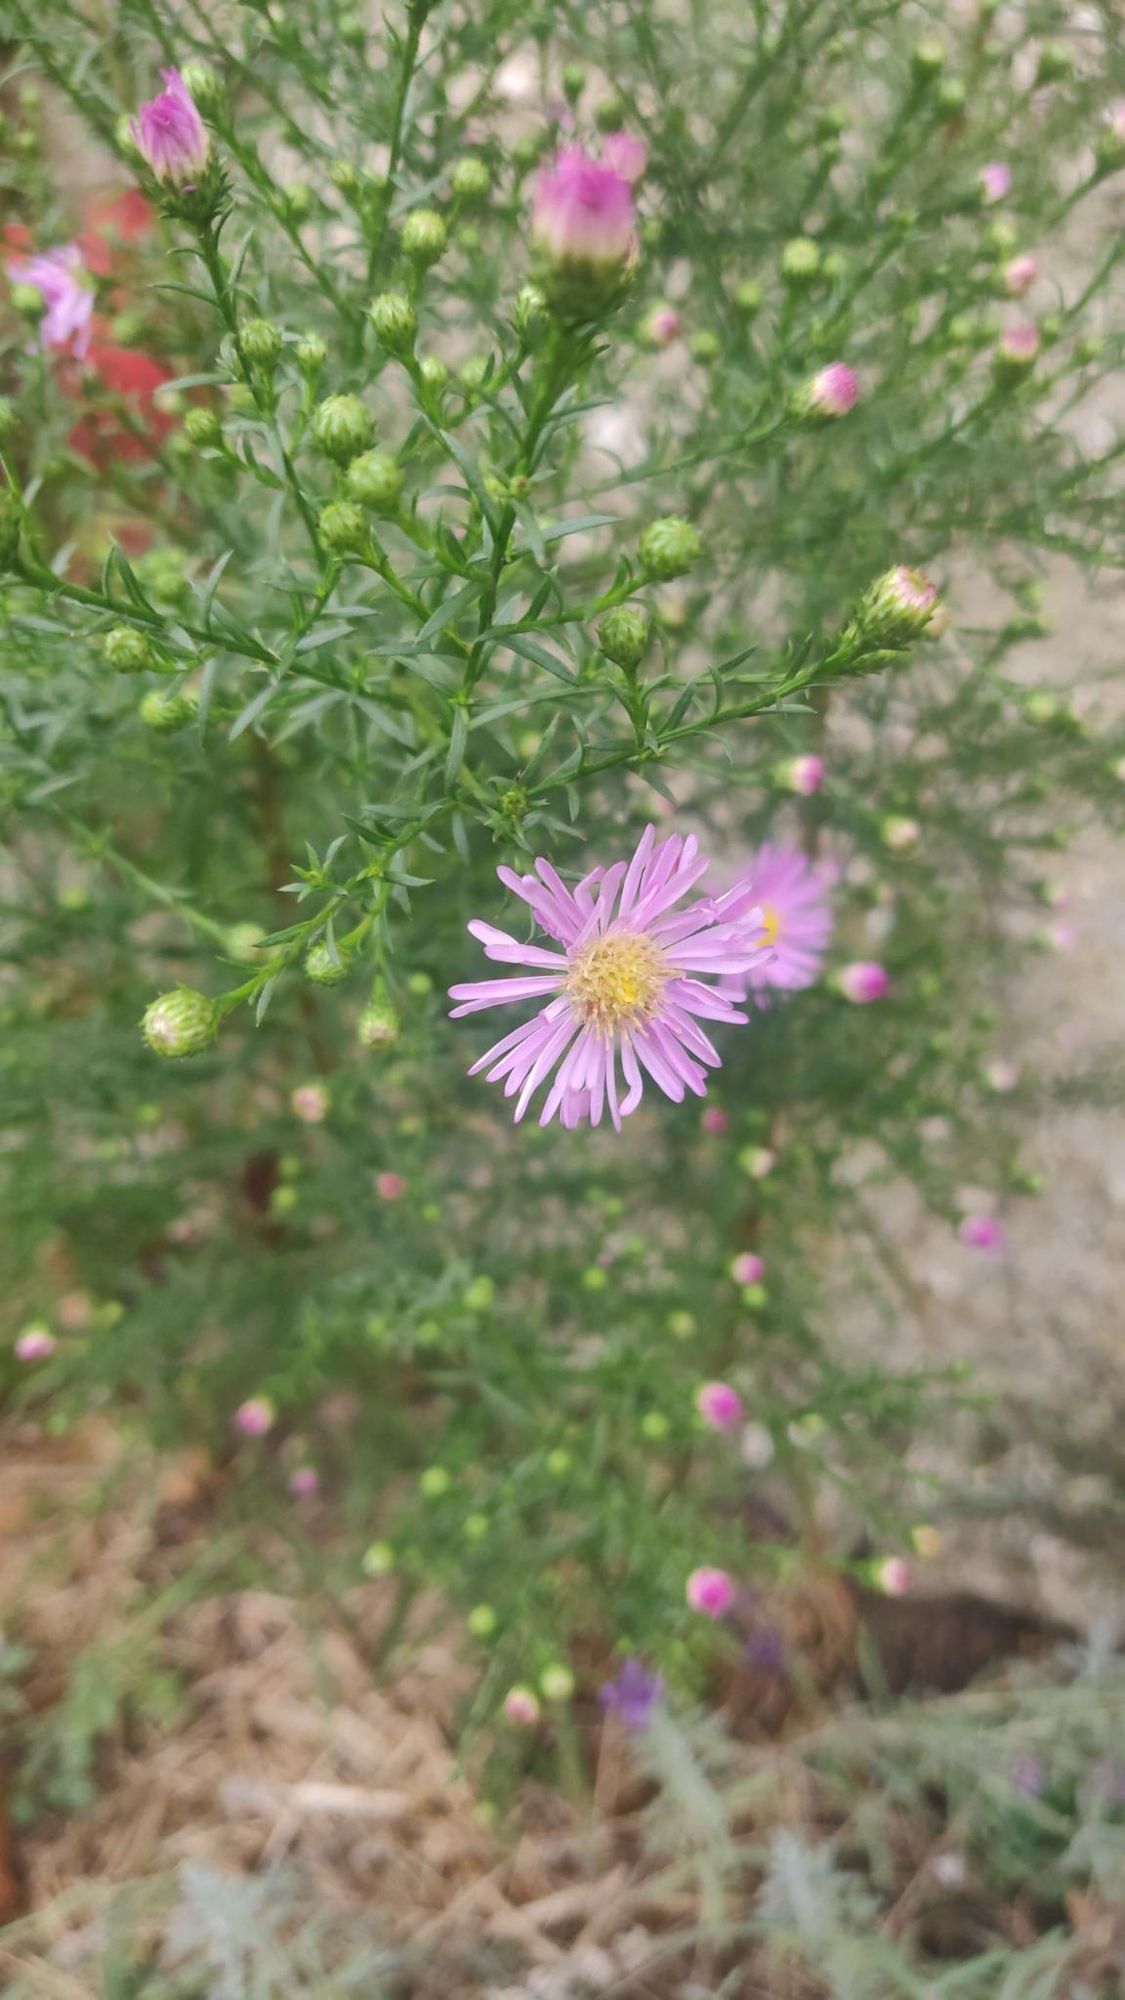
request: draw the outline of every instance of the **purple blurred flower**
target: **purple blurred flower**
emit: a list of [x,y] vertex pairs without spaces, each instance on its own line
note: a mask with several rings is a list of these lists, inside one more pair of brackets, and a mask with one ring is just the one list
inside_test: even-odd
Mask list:
[[[477,919],[467,926],[491,959],[525,969],[514,977],[453,986],[454,1017],[517,1001],[541,1000],[540,1012],[495,1043],[470,1069],[470,1075],[487,1069],[489,1082],[505,1078],[505,1096],[518,1094],[514,1121],[520,1122],[536,1089],[555,1073],[539,1121],[545,1126],[558,1112],[565,1127],[599,1123],[607,1107],[616,1130],[642,1099],[645,1072],[674,1103],[689,1091],[705,1096],[707,1069],[722,1062],[698,1018],[745,1024],[747,1018],[727,997],[696,975],[747,973],[762,956],[762,925],[753,892],[744,882],[715,897],[701,897],[676,914],[675,909],[710,866],[693,836],[658,840],[650,824],[630,861],[592,869],[572,891],[543,857],[535,861],[535,873],[521,876],[505,866],[496,871],[504,885],[528,904],[539,924],[561,951],[525,943]],[[621,1059],[626,1093],[619,1095],[617,1059]]]
[[632,187],[643,177],[647,164],[647,148],[643,140],[631,133],[620,131],[606,137],[602,147],[602,161]]
[[654,1708],[662,1699],[665,1692],[665,1681],[634,1658],[628,1658],[622,1664],[616,1676],[598,1690],[598,1700],[606,1710],[616,1713],[626,1728],[639,1733],[649,1726]]
[[990,203],[1004,199],[1011,190],[1011,171],[1005,162],[993,162],[984,166],[979,172],[979,182],[983,198]]
[[1007,1246],[1006,1235],[1002,1224],[994,1217],[981,1213],[972,1213],[964,1217],[959,1228],[959,1238],[966,1246],[989,1253],[1001,1254]]
[[165,89],[152,100],[140,105],[136,118],[130,122],[130,132],[135,145],[155,179],[162,184],[180,190],[187,189],[198,183],[206,172],[210,156],[210,140],[198,111],[177,68],[161,71]]
[[28,286],[39,292],[45,307],[38,329],[39,341],[43,348],[68,351],[80,359],[86,356],[90,343],[94,298],[92,290],[86,282],[87,273],[78,245],[70,243],[23,260],[8,261],[5,271],[11,283]]
[[743,1411],[742,1398],[732,1386],[722,1381],[710,1381],[701,1385],[694,1396],[695,1406],[700,1416],[711,1428],[721,1431],[731,1430],[741,1422]]
[[319,1490],[319,1475],[312,1465],[303,1465],[296,1468],[289,1477],[288,1489],[291,1496],[296,1499],[315,1497]]
[[824,873],[798,849],[766,843],[757,852],[746,875],[738,879],[760,905],[765,953],[744,978],[723,980],[723,990],[739,1001],[753,994],[759,1000],[771,989],[793,992],[809,986],[816,978],[832,932],[832,915]]

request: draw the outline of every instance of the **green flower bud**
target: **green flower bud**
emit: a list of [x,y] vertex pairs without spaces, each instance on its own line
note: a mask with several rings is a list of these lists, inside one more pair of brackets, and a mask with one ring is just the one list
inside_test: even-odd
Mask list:
[[570,1700],[575,1690],[575,1678],[570,1668],[560,1662],[547,1666],[540,1675],[538,1684],[541,1694],[549,1701],[561,1703]]
[[424,1469],[419,1478],[418,1484],[420,1494],[427,1499],[437,1499],[445,1496],[450,1491],[452,1484],[451,1475],[444,1466],[434,1465]]
[[364,1573],[370,1577],[382,1577],[392,1572],[395,1566],[395,1555],[392,1545],[385,1541],[378,1541],[371,1544],[365,1552],[361,1564]]
[[37,323],[46,309],[46,302],[38,287],[24,283],[13,283],[9,292],[9,301],[14,311],[22,318],[33,323]]
[[444,221],[436,211],[423,208],[409,214],[402,225],[400,239],[403,253],[415,263],[427,267],[439,260],[447,246],[447,233]]
[[721,351],[721,342],[713,330],[701,329],[692,335],[689,341],[689,351],[693,359],[701,365],[711,365],[719,358]]
[[615,93],[599,101],[594,111],[594,123],[597,130],[604,133],[617,132],[623,128],[627,114],[623,99]]
[[454,167],[451,180],[453,193],[463,201],[480,202],[486,199],[490,191],[491,177],[486,163],[477,156],[468,155],[457,161]]
[[868,651],[901,648],[920,636],[935,614],[939,601],[936,586],[917,570],[899,566],[880,576],[867,590],[856,609],[847,635],[857,640],[860,655]]
[[781,254],[780,267],[783,280],[792,286],[802,286],[811,283],[819,274],[821,263],[821,253],[815,241],[807,237],[798,237],[785,244]]
[[987,246],[1000,257],[1010,256],[1015,250],[1019,241],[1019,231],[1008,217],[999,217],[991,223],[986,233]]
[[199,61],[187,61],[181,67],[180,73],[184,86],[199,111],[205,115],[213,113],[219,109],[223,102],[225,93],[221,80],[209,66]]
[[189,1057],[207,1049],[217,1037],[221,1017],[217,1004],[200,992],[183,986],[156,998],[147,1008],[142,1020],[142,1030],[149,1047],[160,1056],[167,1058]]
[[573,1462],[571,1453],[562,1447],[556,1447],[547,1454],[544,1462],[545,1468],[552,1477],[561,1478],[570,1470]]
[[402,293],[386,293],[376,297],[368,311],[378,340],[391,354],[402,357],[412,354],[416,335],[417,325],[414,309],[409,300]]
[[1049,42],[1042,46],[1038,59],[1035,80],[1037,86],[1046,85],[1066,79],[1071,73],[1072,65],[1069,51],[1065,44],[1058,42]]
[[327,504],[320,513],[318,527],[321,540],[326,548],[338,555],[362,555],[371,547],[371,533],[366,516],[361,508],[352,501],[335,501]]
[[282,346],[280,330],[272,323],[260,317],[250,319],[242,323],[239,330],[239,340],[243,355],[248,363],[265,371],[272,371],[280,357]]
[[166,692],[161,689],[153,689],[142,698],[138,712],[140,719],[146,727],[158,734],[174,733],[195,719],[199,704],[198,696],[194,691]]
[[156,603],[171,606],[179,605],[187,594],[188,588],[185,572],[186,557],[182,552],[171,548],[149,550],[136,559],[134,567],[138,579],[147,593]]
[[228,927],[225,938],[226,948],[230,957],[241,963],[252,964],[256,962],[257,952],[267,935],[261,925],[248,921],[243,921]]
[[321,336],[315,333],[307,333],[296,343],[294,353],[298,368],[307,376],[312,376],[318,373],[325,363],[327,356],[327,346]]
[[512,317],[515,330],[525,342],[529,342],[536,335],[542,332],[548,322],[548,303],[542,288],[532,283],[526,283],[520,290],[515,300]]
[[153,654],[150,640],[147,634],[136,627],[121,625],[112,628],[103,636],[102,647],[107,662],[116,672],[128,674],[144,671],[153,665]]
[[384,999],[375,998],[362,1010],[356,1025],[356,1036],[361,1046],[374,1050],[381,1050],[393,1046],[399,1038],[400,1028],[399,1019],[393,1008]]
[[311,945],[305,955],[304,964],[305,975],[314,984],[328,986],[338,984],[349,976],[348,953],[341,944],[337,943],[335,951],[331,950],[327,941],[322,939]]
[[916,45],[911,54],[910,60],[912,73],[919,84],[927,84],[940,74],[944,66],[946,58],[944,49],[941,43],[934,40],[924,40]]
[[313,413],[311,426],[314,438],[326,456],[343,465],[370,447],[374,438],[374,422],[370,412],[358,396],[351,394],[341,394],[329,397],[318,404]]
[[648,621],[643,612],[631,606],[619,606],[607,613],[598,627],[598,640],[601,652],[615,664],[630,672],[635,671],[644,656],[650,640],[650,629]]
[[702,547],[701,538],[693,525],[680,517],[669,516],[653,521],[643,532],[638,543],[638,555],[642,568],[650,578],[662,581],[671,580],[689,571],[701,554]]
[[403,485],[403,472],[393,455],[381,450],[372,450],[353,460],[347,471],[345,481],[349,494],[357,501],[377,514],[393,513]]
[[438,355],[427,355],[420,361],[419,370],[421,379],[426,388],[436,395],[441,393],[449,383],[450,372],[446,363]]
[[223,433],[219,418],[212,409],[197,404],[189,410],[184,421],[184,432],[192,444],[200,448],[220,448],[223,443]]
[[470,257],[474,256],[480,251],[482,242],[480,231],[474,224],[463,224],[456,230],[455,239],[457,247]]
[[283,192],[282,200],[284,209],[293,222],[298,223],[306,219],[311,210],[313,197],[310,188],[304,182],[293,182]]
[[649,1411],[642,1416],[639,1427],[643,1436],[650,1441],[659,1442],[668,1436],[670,1428],[669,1419],[660,1411]]
[[495,1298],[495,1282],[488,1274],[482,1274],[471,1280],[463,1295],[462,1302],[466,1310],[473,1312],[485,1312],[492,1306]]
[[563,91],[568,103],[572,105],[576,104],[586,86],[586,72],[584,66],[578,63],[570,62],[565,65],[562,74],[562,83]]
[[476,395],[483,386],[489,367],[489,356],[477,354],[467,357],[458,370],[458,382],[462,389],[471,397]]
[[754,281],[743,281],[737,287],[734,296],[734,307],[744,318],[752,318],[760,311],[764,298],[763,286]]
[[511,152],[512,161],[522,170],[532,167],[537,163],[549,142],[547,127],[535,131],[522,133],[513,142]]
[[352,162],[341,159],[333,162],[329,170],[329,176],[333,184],[347,199],[352,200],[359,192],[363,184],[359,170]]
[[479,1512],[468,1514],[463,1523],[462,1531],[466,1539],[473,1543],[485,1538],[489,1530],[489,1522],[487,1516]]
[[964,109],[967,95],[965,85],[956,77],[942,77],[937,84],[934,95],[934,103],[941,116],[948,119],[958,116]]
[[480,1604],[473,1607],[468,1614],[466,1623],[469,1633],[475,1638],[483,1640],[488,1638],[495,1632],[498,1621],[496,1612],[490,1605]]

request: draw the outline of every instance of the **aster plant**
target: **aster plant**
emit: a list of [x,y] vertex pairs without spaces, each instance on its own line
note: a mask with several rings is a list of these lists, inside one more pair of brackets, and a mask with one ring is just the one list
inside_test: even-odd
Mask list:
[[[393,5],[378,35],[354,11],[240,8],[234,18],[142,0],[104,32],[58,0],[8,0],[15,67],[41,76],[47,110],[12,157],[0,322],[4,1102],[3,1393],[63,1424],[103,1397],[159,1441],[203,1441],[295,1538],[333,1509],[351,1528],[316,1556],[328,1588],[392,1576],[400,1612],[429,1584],[464,1604],[480,1683],[466,1713],[538,1745],[571,1697],[607,1684],[622,1718],[739,1656],[738,1590],[784,1590],[812,1547],[872,1582],[938,1504],[914,1454],[957,1384],[897,1362],[886,1337],[919,1303],[862,1178],[908,1184],[955,1257],[1008,1256],[1004,1219],[1037,1189],[1014,1122],[1029,1107],[1000,1001],[1019,943],[1050,942],[1042,908],[1074,830],[1122,818],[1125,743],[1092,678],[1034,686],[1055,578],[1123,564],[1120,448],[1085,419],[1120,360],[1124,82],[1112,8],[958,9],[933,56],[933,8],[829,1],[688,9]],[[1043,36],[1073,40],[1073,61],[1041,88],[1027,83]],[[748,1546],[740,1511],[748,1484],[768,1497],[777,1534]],[[118,221],[93,225],[70,190],[104,182]],[[78,116],[82,175],[54,172]],[[486,1054],[474,1015],[511,1005]]]

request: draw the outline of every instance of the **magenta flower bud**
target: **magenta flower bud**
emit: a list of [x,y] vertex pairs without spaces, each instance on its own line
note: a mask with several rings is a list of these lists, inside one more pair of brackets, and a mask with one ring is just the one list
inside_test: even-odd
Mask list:
[[882,822],[881,833],[883,843],[891,853],[898,855],[909,854],[917,847],[922,832],[917,819],[903,815],[890,815]]
[[291,1496],[296,1499],[315,1497],[319,1490],[319,1474],[312,1465],[302,1465],[294,1470],[288,1481],[288,1489]]
[[509,1690],[502,1705],[505,1718],[516,1727],[532,1728],[538,1723],[540,1715],[540,1704],[538,1698],[530,1688],[517,1684]]
[[695,1407],[702,1420],[716,1431],[727,1431],[734,1429],[741,1421],[743,1413],[742,1397],[728,1384],[720,1381],[703,1383],[695,1393]]
[[994,1217],[981,1213],[973,1213],[965,1216],[960,1225],[959,1232],[960,1240],[966,1245],[989,1254],[1001,1254],[1006,1247],[1006,1237],[1002,1224]]
[[31,1363],[47,1359],[56,1351],[59,1342],[45,1325],[34,1324],[27,1327],[16,1336],[13,1349],[16,1359],[22,1362]]
[[295,1087],[290,1097],[290,1106],[295,1116],[303,1122],[316,1125],[325,1119],[330,1103],[328,1091],[324,1085],[318,1082],[310,1082]]
[[647,345],[658,348],[666,347],[678,338],[682,325],[680,314],[671,305],[661,304],[654,307],[640,324],[640,336]]
[[632,192],[629,182],[612,167],[596,162],[577,145],[563,149],[539,175],[531,219],[532,241],[548,266],[555,301],[566,308],[594,314],[611,306],[635,264],[638,248]]
[[812,796],[820,790],[824,782],[826,766],[823,759],[814,753],[795,757],[777,766],[774,775],[779,786],[800,796]]
[[879,962],[859,961],[844,967],[837,976],[837,986],[843,997],[856,1004],[865,1004],[879,1000],[887,994],[890,983],[887,971]]
[[393,1201],[402,1197],[407,1189],[407,1181],[400,1175],[394,1172],[384,1172],[377,1175],[375,1183],[376,1191],[381,1200]]
[[759,1283],[763,1278],[766,1268],[763,1258],[753,1253],[742,1253],[734,1259],[731,1266],[731,1275],[736,1283],[747,1286]]
[[1039,266],[1036,257],[1029,253],[1023,253],[1012,258],[1005,267],[1004,280],[1008,293],[1015,297],[1022,297],[1035,281],[1038,275]]
[[734,1586],[730,1575],[723,1570],[712,1567],[699,1567],[687,1577],[685,1589],[686,1598],[690,1608],[714,1619],[721,1618],[729,1609],[734,1599]]
[[604,165],[612,170],[631,186],[635,186],[643,176],[647,165],[647,146],[638,136],[623,131],[606,136],[602,146],[602,156]]
[[1009,194],[1011,187],[1011,171],[1005,162],[993,162],[986,165],[981,169],[978,177],[982,198],[986,203],[992,203],[1002,200]]
[[243,1437],[254,1438],[264,1436],[273,1426],[276,1414],[274,1404],[268,1396],[263,1395],[251,1398],[242,1403],[234,1413],[233,1422],[235,1428]]
[[729,1119],[726,1113],[720,1108],[716,1106],[710,1106],[704,1109],[701,1118],[701,1126],[703,1131],[710,1135],[720,1136],[729,1129]]
[[845,362],[839,361],[829,364],[813,376],[796,400],[798,412],[815,418],[834,420],[841,418],[851,411],[859,397],[859,384],[857,375]]
[[1019,1071],[1016,1065],[1007,1059],[999,1058],[990,1061],[984,1067],[983,1073],[985,1081],[991,1090],[1000,1094],[1006,1094],[1016,1089],[1019,1082]]
[[878,1564],[874,1573],[876,1586],[889,1596],[902,1596],[908,1592],[911,1582],[911,1574],[909,1565],[902,1557],[890,1557]]
[[24,260],[11,260],[6,265],[6,274],[12,285],[24,285],[39,293],[45,308],[38,323],[38,338],[42,348],[71,353],[81,360],[86,354],[90,344],[94,297],[79,248],[72,242]]
[[996,364],[1004,373],[1019,374],[1032,367],[1038,355],[1040,347],[1040,335],[1038,327],[1034,323],[1025,322],[1010,328],[1002,335],[996,350]]
[[137,149],[156,181],[179,191],[196,187],[206,172],[210,157],[210,143],[207,131],[177,69],[169,68],[160,72],[166,88],[156,98],[140,106],[137,116],[130,124],[130,132]]

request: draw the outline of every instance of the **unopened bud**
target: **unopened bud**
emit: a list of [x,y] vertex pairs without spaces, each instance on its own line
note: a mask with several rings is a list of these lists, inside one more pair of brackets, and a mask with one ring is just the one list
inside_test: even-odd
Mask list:
[[575,1689],[575,1679],[571,1670],[561,1662],[546,1667],[539,1677],[539,1689],[544,1698],[553,1702],[565,1702],[571,1698]]
[[784,245],[781,256],[781,274],[785,282],[794,287],[810,284],[817,276],[821,265],[821,253],[815,241],[807,237],[797,237]]
[[393,1046],[399,1038],[400,1026],[397,1014],[385,999],[374,997],[362,1011],[356,1023],[356,1036],[361,1046],[374,1050],[382,1050]]
[[197,404],[188,411],[184,421],[184,432],[192,444],[199,448],[220,448],[223,443],[223,434],[220,421],[216,413],[211,409]]
[[403,293],[385,293],[376,298],[368,310],[378,340],[390,353],[401,357],[412,354],[417,328],[414,308]]
[[580,63],[572,62],[565,64],[562,75],[562,86],[567,102],[573,106],[581,96],[586,84],[586,70]]
[[329,986],[339,983],[347,977],[349,969],[345,948],[338,944],[332,949],[326,940],[321,939],[311,945],[305,955],[304,964],[305,975],[314,984]]
[[349,494],[357,501],[377,514],[393,513],[403,485],[403,471],[392,454],[380,450],[372,450],[353,460],[348,468],[345,481]]
[[199,61],[187,61],[182,65],[180,73],[183,84],[196,107],[205,115],[213,113],[220,108],[224,97],[224,90],[221,80],[209,66]]
[[327,357],[327,346],[321,336],[315,333],[308,333],[297,342],[294,351],[295,359],[300,370],[307,376],[314,376],[323,366]]
[[335,501],[327,504],[320,513],[318,524],[320,538],[326,548],[338,555],[362,555],[371,547],[371,533],[366,517],[361,507],[350,501]]
[[136,627],[122,625],[111,628],[105,635],[102,642],[103,652],[107,662],[116,672],[128,674],[144,671],[153,665],[153,653],[148,635]]
[[527,283],[520,290],[516,298],[513,311],[513,323],[518,334],[527,341],[544,328],[548,319],[548,302],[542,289],[535,284]]
[[151,1049],[164,1058],[182,1058],[203,1052],[217,1037],[221,1017],[216,1003],[200,992],[183,986],[156,998],[146,1010],[142,1020],[142,1031]]
[[174,733],[195,719],[199,705],[198,696],[194,691],[166,692],[161,689],[153,689],[143,697],[138,710],[139,717],[145,726],[157,734]]
[[850,630],[861,642],[864,649],[894,649],[902,647],[921,635],[933,617],[938,601],[937,587],[919,571],[898,565],[885,573],[870,586],[857,607]]
[[426,355],[419,364],[419,373],[424,386],[435,395],[439,395],[447,387],[450,377],[449,367],[439,355]]
[[650,629],[648,621],[643,612],[631,606],[619,606],[608,612],[598,627],[598,640],[601,651],[608,659],[628,672],[635,671],[643,658],[650,640]]
[[317,405],[312,418],[312,433],[322,451],[337,463],[344,465],[371,446],[374,436],[374,423],[371,414],[359,397],[353,394],[340,394],[328,398]]
[[451,179],[452,191],[462,201],[481,202],[488,196],[491,184],[489,169],[483,160],[475,156],[466,156],[455,163]]
[[654,521],[643,531],[638,544],[638,555],[642,567],[650,578],[662,581],[674,579],[690,570],[701,554],[702,544],[698,531],[691,523],[680,517],[669,516]]
[[911,53],[911,70],[918,84],[929,84],[942,70],[945,63],[945,50],[940,42],[928,39],[917,44]]
[[1001,337],[994,354],[993,366],[996,379],[1003,384],[1012,384],[1023,379],[1034,366],[1040,350],[1040,330],[1032,323],[1028,322],[1008,329]]
[[447,242],[447,233],[444,221],[436,211],[423,208],[411,212],[403,222],[400,239],[403,253],[414,262],[424,267],[432,265],[443,255]]

